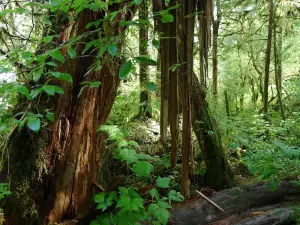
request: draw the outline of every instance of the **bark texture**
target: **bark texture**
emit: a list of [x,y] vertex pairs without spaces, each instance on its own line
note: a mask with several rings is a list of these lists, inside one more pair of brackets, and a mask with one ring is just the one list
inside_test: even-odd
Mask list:
[[198,4],[198,8],[199,14],[198,18],[199,24],[199,48],[200,70],[200,83],[206,87],[207,83],[208,73],[208,55],[211,37],[211,31],[210,26],[211,28],[212,14],[213,16],[212,9],[213,9],[212,4],[212,0],[206,0],[208,1],[200,0],[199,0],[197,4]]
[[193,73],[192,80],[192,103],[193,101],[192,109],[192,113],[193,129],[198,141],[202,151],[206,166],[207,178],[207,184],[211,187],[219,190],[220,189],[228,188],[234,186],[233,174],[230,167],[226,156],[223,150],[222,144],[221,137],[218,126],[214,118],[209,110],[208,104],[205,99],[205,94],[203,89],[196,75]]
[[282,28],[280,28],[278,29],[279,31],[277,36],[277,27],[275,21],[274,23],[274,56],[275,76],[275,80],[277,96],[277,102],[280,109],[282,120],[285,120],[285,116],[283,104],[282,99],[282,58],[281,54],[282,50]]
[[190,194],[189,189],[189,180],[188,176],[189,172],[189,167],[190,153],[192,152],[191,133],[192,119],[191,115],[192,101],[191,97],[192,85],[193,63],[193,53],[194,31],[194,25],[195,21],[193,17],[187,17],[196,11],[196,0],[184,1],[178,1],[182,5],[178,8],[177,15],[177,32],[178,62],[183,63],[180,67],[178,71],[179,76],[181,80],[182,86],[182,112],[183,116],[182,135],[182,163],[181,186],[182,192],[185,197],[189,198]]
[[219,26],[221,18],[220,11],[220,2],[221,1],[217,0],[215,2],[216,11],[216,15],[214,15],[213,26],[213,39],[212,54],[213,80],[213,94],[215,102],[217,100],[218,90],[218,42]]
[[[140,113],[139,111],[140,116],[152,117],[151,116],[151,114],[148,109],[149,107],[150,99],[150,95],[148,85],[149,83],[148,66],[144,64],[140,64],[140,74],[139,78],[140,82]],[[142,24],[139,30],[139,55],[148,55],[148,28],[146,24]],[[139,19],[143,20],[147,20],[148,18],[148,1],[144,0],[140,5],[139,14]]]
[[[168,70],[169,76],[169,113],[168,111],[169,118],[171,137],[172,146],[171,157],[171,164],[172,168],[175,168],[177,163],[178,144],[179,132],[179,109],[178,86],[178,72],[171,69]],[[170,47],[169,48],[169,68],[170,68],[177,63],[177,55],[176,28],[177,22],[175,18],[172,23],[168,23],[169,31],[169,36],[170,38],[168,43]],[[176,10],[171,10],[170,12],[176,19]]]
[[[113,104],[119,82],[118,73],[120,60],[107,54],[101,62],[102,66],[101,70],[87,72],[95,62],[95,55],[86,53],[84,57],[80,57],[84,48],[83,44],[76,45],[77,58],[71,59],[67,57],[67,49],[62,49],[62,54],[66,56],[65,62],[58,66],[58,71],[71,74],[73,80],[73,84],[62,82],[55,83],[64,90],[64,94],[53,100],[45,102],[46,108],[51,108],[55,113],[55,121],[48,131],[43,130],[38,134],[29,135],[27,130],[13,135],[10,145],[12,150],[11,158],[16,165],[28,165],[34,174],[38,158],[32,159],[32,155],[25,153],[35,151],[36,140],[43,140],[46,144],[38,151],[45,157],[47,173],[42,175],[38,181],[36,176],[30,176],[29,172],[23,180],[29,180],[27,192],[20,191],[20,183],[12,183],[12,187],[20,196],[16,199],[12,199],[13,208],[7,207],[8,216],[7,225],[28,225],[58,223],[64,220],[78,217],[84,213],[87,209],[94,194],[94,183],[102,166],[102,155],[104,151],[105,134],[96,133],[97,128],[106,122]],[[86,10],[82,11],[75,22],[62,26],[61,36],[58,42],[65,43],[71,38],[83,34],[86,30],[86,24],[103,18],[103,13]],[[85,88],[82,92],[80,83],[86,81],[100,81],[102,85],[98,88]],[[118,34],[118,25],[108,23],[109,29],[105,35],[114,36]],[[22,167],[13,167],[17,169],[9,175],[12,176],[22,173]],[[115,20],[126,19],[125,14],[119,13]],[[30,137],[29,141],[24,146],[24,137]],[[27,200],[29,202],[24,211],[24,205]],[[100,37],[93,35],[89,40]]]
[[[220,211],[206,201],[201,198],[197,200],[187,203],[171,211],[171,216],[169,224],[176,225],[181,225],[185,224],[194,225],[203,225],[212,223],[236,214],[244,212],[254,207],[267,206],[265,205],[275,204],[287,200],[291,195],[297,201],[300,197],[300,190],[292,187],[291,183],[283,182],[277,189],[276,191],[273,191],[270,186],[264,185],[258,185],[246,187],[239,187],[217,192],[215,196],[210,199],[226,211],[224,212]],[[247,224],[245,220],[244,223],[238,223],[241,224]],[[277,224],[275,223],[266,223],[269,224]],[[226,223],[218,223],[221,224],[228,224]]]
[[[169,57],[164,57],[169,54],[169,42],[168,38],[169,32],[169,28],[168,24],[161,23],[159,24],[160,30],[163,34],[163,35],[160,40],[161,70],[161,100],[160,121],[160,129],[161,139],[164,151],[168,152],[167,139],[168,117],[169,99]],[[163,0],[163,5],[165,9],[165,4]]]
[[266,49],[265,68],[264,88],[264,102],[263,100],[264,112],[265,118],[267,118],[268,110],[268,94],[269,80],[271,53],[272,36],[273,32],[274,14],[274,4],[273,0],[270,0],[269,3],[269,15],[268,34],[267,45]]

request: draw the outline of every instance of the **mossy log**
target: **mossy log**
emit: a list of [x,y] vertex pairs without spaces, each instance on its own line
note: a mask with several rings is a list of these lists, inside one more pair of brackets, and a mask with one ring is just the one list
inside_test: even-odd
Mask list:
[[[282,182],[274,192],[269,185],[258,185],[246,187],[236,187],[218,192],[212,199],[212,201],[219,205],[226,212],[223,212],[213,206],[205,200],[201,198],[197,200],[190,202],[170,211],[171,215],[169,223],[171,225],[182,225],[186,224],[193,225],[201,225],[210,224],[223,219],[246,211],[252,208],[275,204],[280,202],[284,202],[288,197],[293,196],[294,200],[300,199],[300,189],[294,187],[288,182]],[[274,217],[277,218],[273,211]],[[287,208],[283,211],[287,212]],[[264,218],[261,214],[260,218]],[[256,223],[250,223],[251,225]]]

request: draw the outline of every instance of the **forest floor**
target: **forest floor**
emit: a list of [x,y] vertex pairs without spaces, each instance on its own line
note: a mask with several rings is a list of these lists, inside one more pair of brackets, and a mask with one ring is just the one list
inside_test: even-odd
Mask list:
[[[203,168],[204,163],[196,139],[194,139],[195,153],[195,160],[197,176],[195,180],[200,180],[191,182],[193,197],[180,204],[176,205],[171,211],[171,220],[170,224],[191,224],[232,225],[245,225],[290,224],[300,224],[300,188],[295,188],[289,181],[271,180],[263,181],[249,171],[248,167],[244,162],[243,148],[239,146],[234,149],[226,149],[230,160],[238,187],[217,192],[208,188],[202,187],[201,177],[205,168]],[[152,119],[134,121],[127,124],[127,128],[130,134],[129,139],[137,142],[140,146],[142,150],[152,155],[157,155],[161,154],[161,158],[167,169],[160,171],[164,176],[169,173],[170,167],[167,156],[162,153],[162,147],[159,141],[159,124]],[[202,197],[197,194],[195,190],[201,191],[216,204],[222,208],[224,212],[218,209]]]

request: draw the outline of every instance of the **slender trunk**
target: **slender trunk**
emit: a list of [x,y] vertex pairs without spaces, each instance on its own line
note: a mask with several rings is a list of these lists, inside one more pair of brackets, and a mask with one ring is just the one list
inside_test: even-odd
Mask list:
[[[106,53],[103,58],[101,70],[87,72],[96,61],[94,55],[85,53],[85,57],[81,57],[84,48],[84,44],[76,44],[77,57],[73,59],[67,57],[67,50],[62,48],[62,53],[65,57],[65,62],[58,66],[57,71],[64,73],[69,73],[73,79],[73,85],[62,81],[55,83],[64,90],[64,94],[55,99],[45,101],[45,108],[52,109],[55,113],[55,121],[49,129],[42,129],[39,134],[32,134],[24,128],[20,133],[15,132],[10,139],[10,165],[11,189],[16,193],[16,197],[7,202],[5,209],[8,215],[7,224],[12,225],[21,224],[25,225],[48,224],[59,223],[64,220],[78,217],[86,211],[94,194],[94,183],[102,166],[102,155],[104,151],[105,135],[100,133],[96,133],[96,129],[106,122],[113,104],[119,82],[118,73],[121,60]],[[80,13],[77,20],[63,27],[60,38],[59,43],[65,43],[73,37],[83,34],[86,30],[86,25],[91,22],[97,21],[103,18],[102,13],[85,10]],[[81,82],[101,81],[100,88],[87,88],[81,91]],[[118,27],[112,25],[115,21],[112,21],[109,33],[105,33],[106,37],[120,35]],[[127,17],[125,12],[117,15],[114,20],[127,19],[133,14],[129,13]],[[39,174],[36,166],[44,160],[42,169],[47,169],[46,173]],[[95,35],[85,42],[99,37]]]
[[[160,126],[161,140],[163,147],[164,151],[167,152],[168,150],[167,139],[168,117],[168,108],[169,103],[168,99],[169,91],[169,57],[164,57],[162,56],[167,56],[169,53],[169,42],[168,38],[167,38],[162,39],[161,37],[160,44],[160,53],[162,57],[161,58],[161,100],[160,121]],[[164,33],[164,37],[168,37],[169,32],[169,28],[168,24],[160,23],[160,31]]]
[[[139,75],[140,83],[140,113],[139,111],[140,116],[152,117],[151,116],[151,114],[148,109],[149,108],[150,96],[148,85],[149,83],[148,67],[144,64],[140,64],[140,77]],[[148,28],[146,24],[140,26],[139,33],[139,55],[148,55],[148,49],[147,51],[148,43]],[[147,1],[143,1],[140,5],[139,14],[139,19],[142,20],[147,20],[148,14]]]
[[265,118],[268,118],[268,95],[269,79],[270,67],[271,51],[272,35],[273,31],[274,13],[274,5],[273,0],[270,0],[269,9],[269,18],[268,33],[268,37],[266,50],[265,69],[264,89],[264,107],[263,109]]
[[213,94],[215,102],[217,101],[218,89],[218,37],[220,20],[221,18],[219,10],[220,1],[218,0],[216,0],[216,16],[212,17],[214,18],[213,25],[213,40],[212,57],[212,61],[213,67],[212,65],[213,71]]
[[206,79],[208,78],[208,54],[210,42],[211,35],[210,33],[210,29],[206,29],[211,26],[212,16],[212,0],[208,0],[210,1],[198,1],[198,8],[199,14],[198,18],[199,24],[199,48],[200,70],[200,80],[201,84],[205,87],[207,86],[207,83]]
[[257,64],[256,64],[252,51],[251,53],[251,57],[250,55],[252,63],[252,64],[254,68],[259,76],[259,94],[260,92],[262,102],[264,101],[263,86],[263,72],[259,69]]
[[177,34],[178,42],[177,40],[178,50],[178,62],[186,62],[180,66],[179,71],[179,75],[181,79],[182,87],[182,100],[183,106],[182,110],[183,114],[182,137],[182,163],[181,186],[183,195],[187,198],[191,197],[190,196],[189,187],[189,165],[190,153],[192,148],[191,135],[191,128],[192,124],[191,113],[192,107],[191,94],[193,67],[193,53],[194,31],[194,24],[195,22],[194,17],[187,17],[187,15],[190,15],[196,11],[196,1],[192,0],[186,1],[185,0],[177,2],[182,4],[178,9],[177,14]]
[[157,61],[158,63],[156,71],[156,98],[159,99],[160,99],[161,95],[161,62],[160,64],[161,60],[161,57],[160,50],[158,50],[157,55]]
[[[175,169],[177,162],[178,143],[179,133],[179,110],[178,87],[178,76],[177,71],[175,71],[169,70],[169,106],[169,117],[171,136],[172,142],[171,163],[171,167]],[[170,37],[169,41],[170,49],[169,54],[168,52],[170,66],[171,66],[177,63],[177,55],[176,49],[177,51],[176,34],[176,10],[173,10],[169,12],[172,13],[174,17],[175,18],[173,22],[166,24],[169,26],[170,34],[169,32]]]
[[[275,79],[277,95],[278,102],[280,109],[282,119],[285,120],[285,116],[284,111],[281,94],[281,83],[282,63],[280,48],[281,48],[280,46],[282,43],[281,37],[280,36],[278,42],[277,42],[276,23],[274,23],[274,24],[274,55],[275,73]],[[279,35],[283,34],[282,33],[282,29],[280,27],[279,31]]]
[[225,103],[226,113],[227,116],[230,117],[230,111],[229,100],[227,90],[224,90]]

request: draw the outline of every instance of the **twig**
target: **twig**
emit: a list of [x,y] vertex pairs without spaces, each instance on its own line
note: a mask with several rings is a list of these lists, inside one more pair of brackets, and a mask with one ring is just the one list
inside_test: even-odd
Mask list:
[[201,191],[196,190],[197,193],[209,202],[217,208],[223,212],[226,212],[224,210],[215,203],[200,192]]
[[93,184],[102,191],[105,192],[105,190],[101,185],[94,181]]

